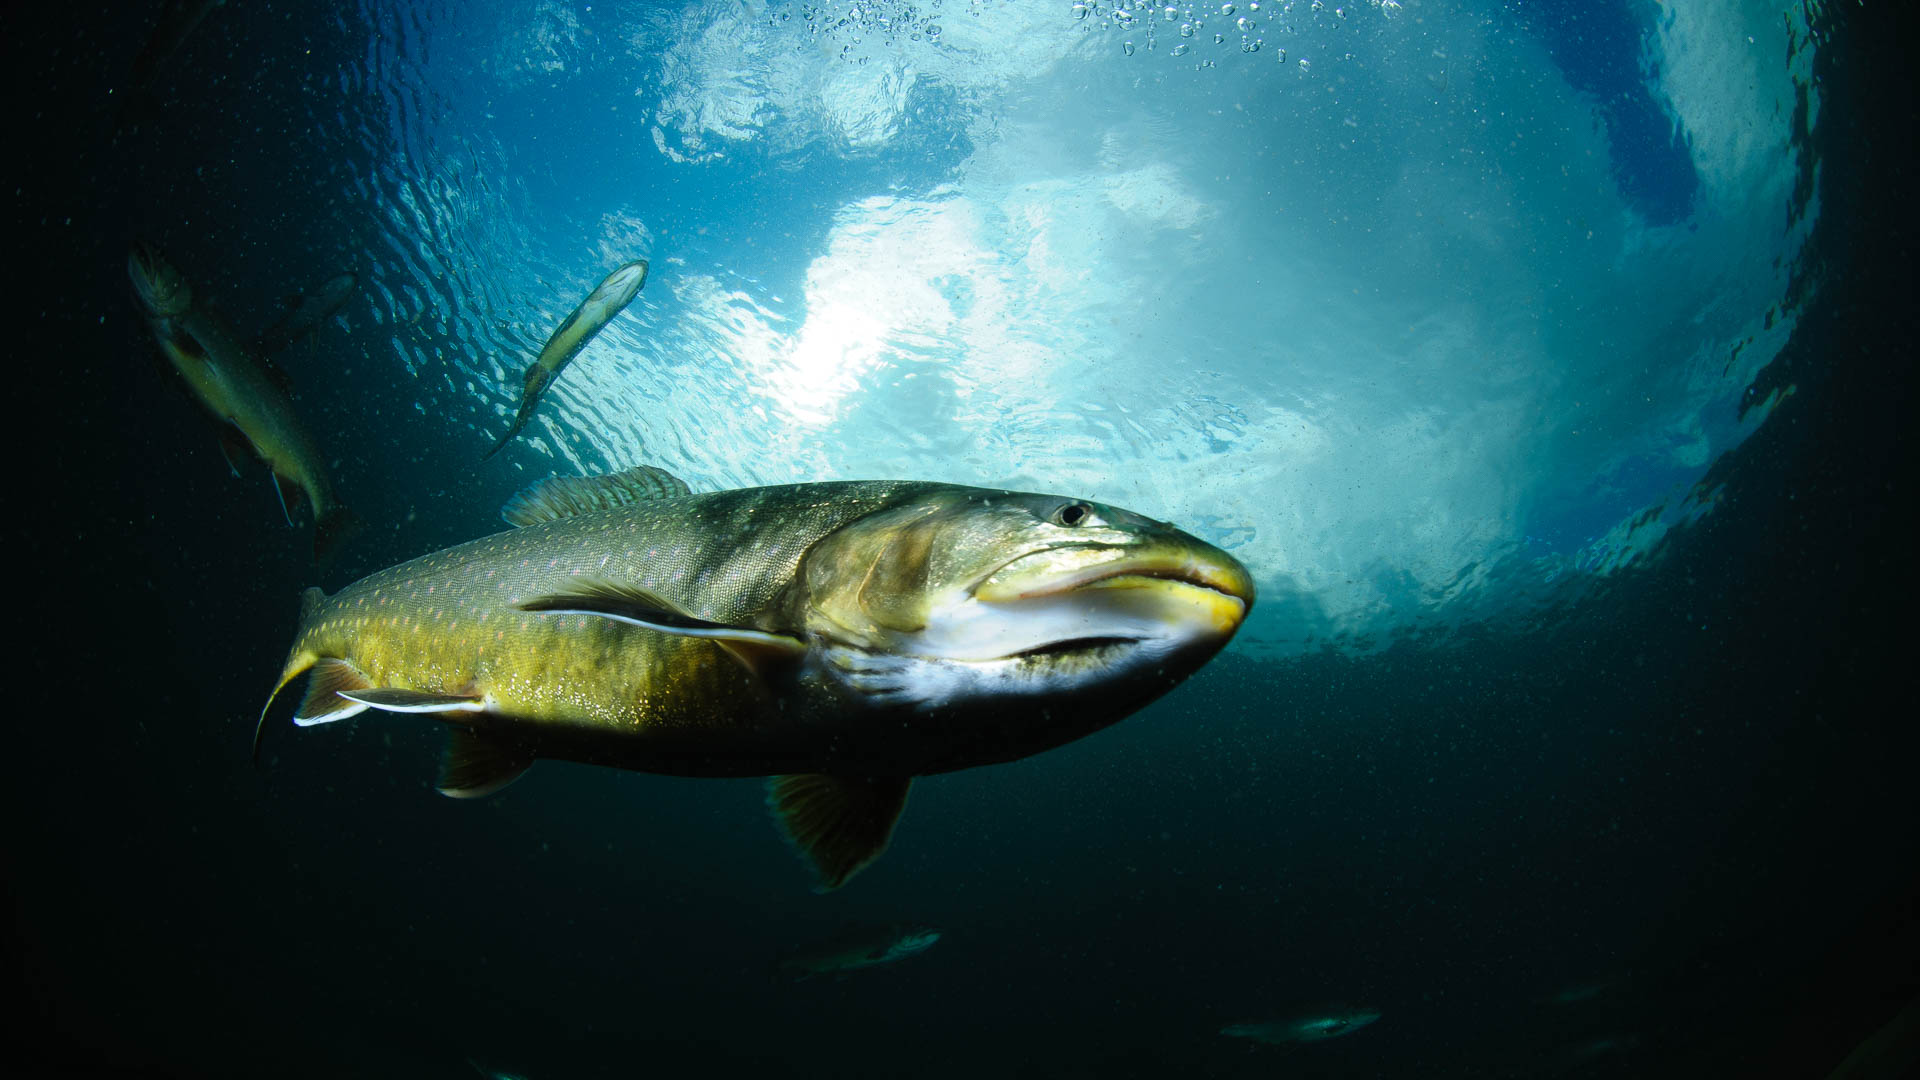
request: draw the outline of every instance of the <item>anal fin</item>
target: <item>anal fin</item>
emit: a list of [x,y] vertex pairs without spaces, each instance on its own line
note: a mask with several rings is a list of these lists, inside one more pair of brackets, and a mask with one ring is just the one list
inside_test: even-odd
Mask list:
[[456,798],[477,798],[492,794],[518,778],[531,764],[532,756],[502,744],[500,740],[470,728],[450,727],[437,788],[442,794]]
[[371,683],[360,671],[347,661],[336,658],[326,658],[315,663],[310,673],[305,696],[293,715],[293,722],[298,726],[312,726],[349,718],[365,710],[369,706],[346,695],[367,690]]
[[819,891],[835,890],[885,851],[911,786],[911,777],[851,777],[817,774],[774,776],[769,782],[768,801],[786,835],[813,865],[819,877]]

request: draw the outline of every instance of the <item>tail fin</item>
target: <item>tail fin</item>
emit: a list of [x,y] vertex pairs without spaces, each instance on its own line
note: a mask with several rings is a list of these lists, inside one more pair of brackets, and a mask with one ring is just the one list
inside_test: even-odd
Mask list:
[[522,420],[517,419],[483,457],[482,461],[489,460],[517,436],[522,428]]
[[[279,694],[291,683],[312,668],[320,657],[310,652],[303,652],[291,657],[261,711],[253,737],[250,758],[257,765],[262,744],[267,716]],[[325,599],[325,595],[317,586],[303,590],[298,626],[304,628]]]
[[314,532],[313,552],[316,565],[325,566],[341,546],[364,528],[365,522],[359,515],[343,505],[335,504],[317,519]]
[[553,373],[536,360],[527,370],[523,378],[524,386],[520,403],[515,418],[507,431],[483,457],[483,461],[490,459],[523,430],[552,379]]

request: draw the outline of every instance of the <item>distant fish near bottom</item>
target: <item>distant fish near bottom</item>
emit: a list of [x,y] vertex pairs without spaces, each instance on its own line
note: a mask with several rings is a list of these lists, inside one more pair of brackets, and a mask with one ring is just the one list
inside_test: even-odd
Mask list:
[[1273,1044],[1313,1042],[1351,1034],[1379,1019],[1382,1014],[1371,1010],[1353,1010],[1322,1015],[1292,1018],[1285,1020],[1228,1024],[1220,1030],[1222,1035],[1248,1038],[1258,1042]]
[[787,978],[798,980],[819,976],[844,974],[856,970],[894,963],[925,952],[942,939],[942,932],[931,927],[893,924],[852,929],[827,939],[795,950],[782,957],[777,966],[778,973]]

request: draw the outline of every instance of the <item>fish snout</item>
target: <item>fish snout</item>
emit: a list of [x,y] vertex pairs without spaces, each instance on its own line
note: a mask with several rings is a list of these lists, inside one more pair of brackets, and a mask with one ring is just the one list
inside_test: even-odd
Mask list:
[[158,318],[171,318],[185,313],[191,305],[191,290],[185,280],[150,243],[142,241],[135,244],[128,257],[129,278],[138,301],[147,312]]

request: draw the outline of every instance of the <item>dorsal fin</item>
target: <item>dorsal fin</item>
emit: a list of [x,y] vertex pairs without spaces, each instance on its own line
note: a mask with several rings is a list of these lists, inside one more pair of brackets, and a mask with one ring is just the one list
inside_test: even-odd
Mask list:
[[690,488],[684,481],[661,469],[643,465],[625,471],[597,477],[555,477],[534,484],[513,496],[502,509],[502,517],[511,525],[522,526],[561,519],[578,514],[636,504],[644,501],[690,494]]

